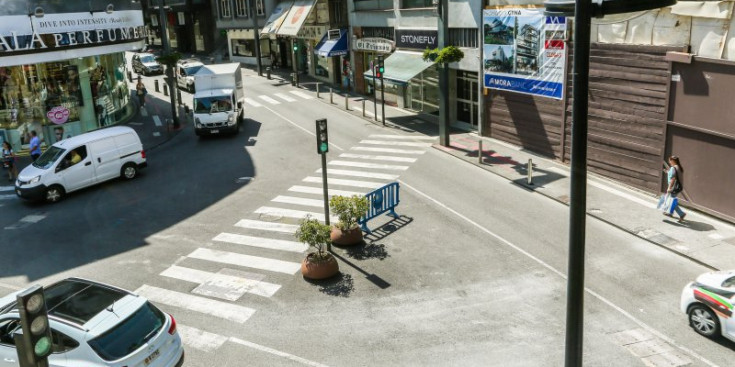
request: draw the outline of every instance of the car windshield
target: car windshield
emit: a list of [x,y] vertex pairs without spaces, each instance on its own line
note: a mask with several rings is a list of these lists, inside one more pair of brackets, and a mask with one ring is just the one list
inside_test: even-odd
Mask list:
[[196,73],[202,66],[200,65],[195,66],[185,67],[184,70],[185,70],[187,75],[192,75]]
[[148,56],[143,56],[139,59],[144,63],[151,63],[155,62],[155,58],[153,56],[149,55],[146,55]]
[[33,162],[33,166],[42,169],[48,169],[63,155],[66,150],[55,146],[52,146],[42,154],[37,160]]
[[132,353],[154,337],[165,323],[165,318],[164,314],[150,303],[146,302],[142,307],[129,317],[109,330],[88,342],[94,351],[103,359],[107,361],[119,359]]
[[194,109],[196,113],[207,113],[224,112],[228,112],[232,110],[232,104],[229,96],[219,96],[215,97],[211,97],[195,98],[195,107]]

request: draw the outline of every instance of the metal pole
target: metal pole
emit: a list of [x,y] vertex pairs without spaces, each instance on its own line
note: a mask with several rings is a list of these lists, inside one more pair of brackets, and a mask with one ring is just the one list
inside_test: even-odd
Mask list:
[[333,104],[333,88],[330,88],[330,104]]
[[293,79],[293,84],[298,87],[298,75],[297,60],[296,49],[295,51],[294,47],[296,44],[296,40],[295,38],[291,38],[292,60],[292,66],[294,78]]
[[529,185],[533,185],[532,179],[533,177],[533,166],[532,159],[530,159],[528,160],[527,171],[527,184]]
[[481,138],[478,142],[478,162],[479,164],[483,164],[483,142]]
[[[447,63],[440,64],[439,77],[439,136],[440,140],[439,142],[441,146],[449,146],[450,141],[449,134],[449,102],[448,98],[449,80],[449,68]],[[439,48],[443,48],[449,46],[448,37],[449,28],[448,21],[448,4],[449,0],[439,0],[439,5],[440,15],[439,21],[440,25],[438,35],[438,44]]]
[[362,117],[365,117],[366,116],[365,105],[365,99],[362,99]]
[[384,90],[384,80],[381,73],[381,79],[380,77],[381,85],[381,96],[382,108],[381,112],[382,118],[382,123],[384,127],[385,125],[385,109]]
[[320,98],[320,83],[316,83],[316,86],[317,98]]
[[257,71],[259,76],[262,76],[262,63],[260,51],[260,39],[258,29],[258,23],[256,11],[252,0],[248,0],[248,6],[250,14],[253,24],[253,29],[255,45],[255,53],[257,65]]
[[346,92],[345,97],[345,110],[349,111],[349,107],[348,102],[349,101],[348,96],[349,96]]
[[[167,20],[164,7],[164,0],[158,0],[159,8],[159,22],[161,29],[161,33],[162,43],[164,51],[164,55],[170,54],[170,45],[168,40],[167,27]],[[180,126],[177,114],[177,110],[176,93],[171,92],[170,95],[171,112],[174,128],[178,128]],[[175,77],[174,72],[170,66],[166,66],[167,83],[166,83],[172,92],[175,87],[174,79]]]
[[375,67],[376,65],[375,58],[374,56],[372,64],[373,86],[374,106],[374,121],[378,121],[377,108],[377,86],[375,72]]
[[[324,206],[325,220],[325,224],[330,227],[329,203],[328,191],[327,174],[327,168],[326,153],[321,153],[322,174],[323,190]],[[328,251],[331,251],[331,242],[327,244]]]
[[565,367],[581,367],[583,363],[583,332],[585,256],[586,186],[587,162],[588,105],[589,67],[591,20],[591,0],[576,1],[574,24],[573,79],[572,133],[571,140],[571,170],[568,268],[565,358]]

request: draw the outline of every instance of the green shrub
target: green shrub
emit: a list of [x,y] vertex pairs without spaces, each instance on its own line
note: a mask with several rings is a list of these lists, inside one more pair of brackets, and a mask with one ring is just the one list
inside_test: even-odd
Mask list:
[[295,234],[295,236],[299,241],[308,245],[316,249],[315,258],[317,260],[322,260],[327,258],[331,255],[325,251],[326,245],[331,241],[330,236],[331,229],[330,227],[311,217],[311,215],[308,215],[300,221],[300,225]]
[[461,61],[464,57],[464,53],[458,48],[454,46],[448,46],[441,49],[437,48],[433,49],[428,49],[424,50],[422,57],[423,61],[431,61],[439,64],[443,64],[448,63],[457,62]]
[[336,225],[341,231],[346,231],[357,227],[357,220],[366,214],[369,207],[369,204],[367,198],[363,196],[354,195],[350,197],[341,196],[337,195],[332,197],[329,204],[333,213],[338,217],[339,221]]

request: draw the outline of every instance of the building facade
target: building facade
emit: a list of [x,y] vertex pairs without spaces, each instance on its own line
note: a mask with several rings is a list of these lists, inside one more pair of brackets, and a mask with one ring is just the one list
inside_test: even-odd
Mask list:
[[216,51],[220,46],[218,34],[212,31],[215,27],[215,19],[213,11],[212,0],[143,0],[142,5],[145,16],[145,23],[148,30],[147,44],[155,46],[162,46],[161,31],[161,18],[159,6],[163,5],[168,39],[171,50],[177,51],[184,54],[204,53],[208,54]]
[[123,52],[141,48],[144,44],[145,32],[140,4],[122,0],[56,3],[32,1],[3,1],[0,7],[0,87],[0,140],[8,141],[16,152],[27,148],[31,131],[35,131],[47,146],[63,138],[111,125],[123,120],[135,111],[130,104],[130,94],[125,78],[128,71]]

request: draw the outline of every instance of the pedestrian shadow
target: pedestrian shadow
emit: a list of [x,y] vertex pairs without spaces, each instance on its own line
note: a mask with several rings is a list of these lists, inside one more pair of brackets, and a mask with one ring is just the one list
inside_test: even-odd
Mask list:
[[372,230],[370,234],[364,236],[365,240],[370,242],[371,244],[381,240],[411,223],[413,220],[413,218],[403,215],[399,215],[388,222]]
[[679,220],[669,218],[664,216],[663,222],[674,226],[691,229],[692,230],[701,232],[712,231],[716,229],[714,226],[708,223],[694,221],[687,219],[682,222],[677,221]]
[[317,287],[320,292],[331,296],[342,297],[349,297],[354,290],[354,282],[351,275],[340,272],[333,277],[321,280],[315,280],[303,278],[309,283]]

